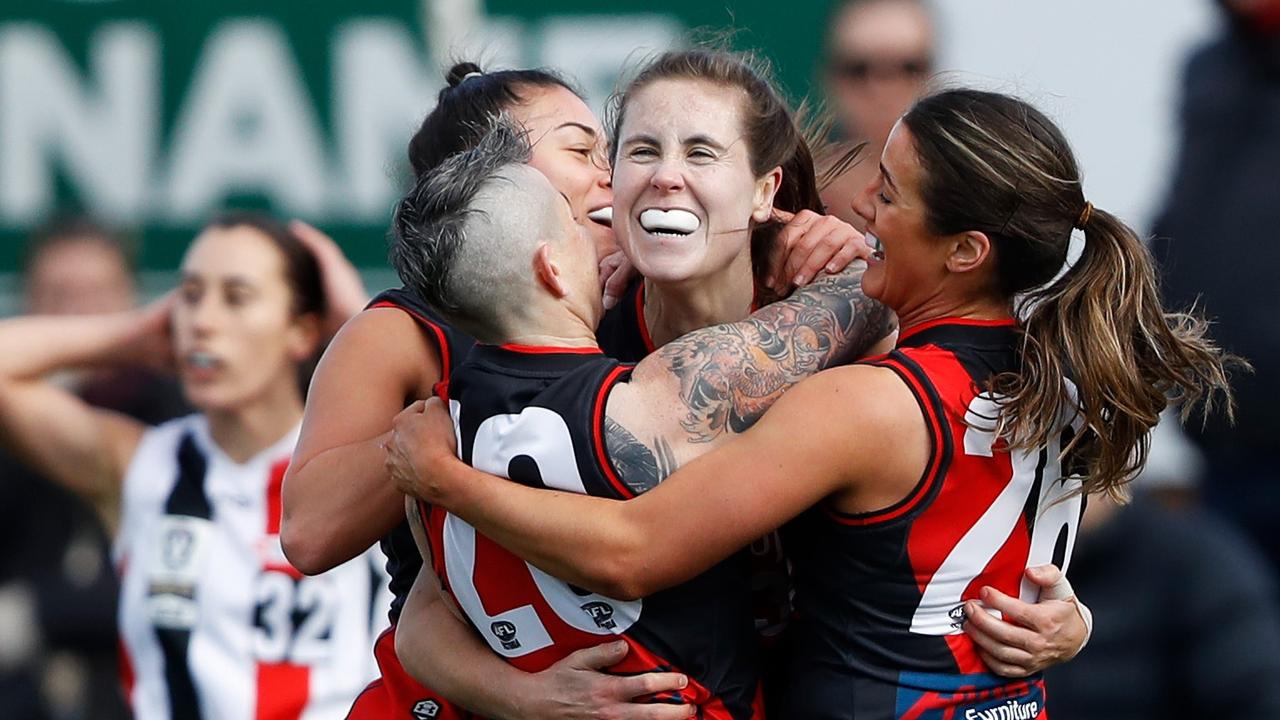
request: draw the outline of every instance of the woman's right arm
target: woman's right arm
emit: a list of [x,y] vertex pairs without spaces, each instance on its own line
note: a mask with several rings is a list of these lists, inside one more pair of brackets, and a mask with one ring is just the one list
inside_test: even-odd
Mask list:
[[107,315],[64,317],[32,316],[0,321],[0,417],[0,444],[46,477],[82,495],[97,505],[107,519],[112,519],[125,471],[146,427],[141,423],[121,414],[92,407],[72,393],[43,380],[56,370],[141,360],[146,354],[164,353],[170,302],[163,300],[141,310]]
[[395,308],[374,308],[360,313],[347,322],[328,347],[317,368],[308,393],[301,434],[283,485],[283,516],[281,538],[287,559],[306,575],[324,572],[362,553],[403,520],[403,497],[386,476],[382,446],[392,427],[392,420],[409,401],[430,396],[433,385],[440,380],[440,357],[410,315]]

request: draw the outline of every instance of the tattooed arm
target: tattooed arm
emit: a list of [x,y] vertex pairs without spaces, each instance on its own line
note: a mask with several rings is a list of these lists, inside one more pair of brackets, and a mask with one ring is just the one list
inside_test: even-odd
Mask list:
[[615,389],[608,401],[605,429],[606,446],[624,482],[637,493],[650,489],[679,466],[752,426],[787,389],[821,369],[854,360],[891,335],[896,325],[891,311],[862,293],[861,277],[866,265],[857,261],[840,273],[824,276],[785,299],[762,308],[742,322],[718,325],[689,333],[665,345],[637,366],[630,382]]

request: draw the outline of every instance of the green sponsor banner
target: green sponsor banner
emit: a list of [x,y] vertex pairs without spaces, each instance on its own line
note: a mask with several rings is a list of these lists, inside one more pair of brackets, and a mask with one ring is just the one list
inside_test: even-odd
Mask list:
[[734,46],[760,50],[775,63],[778,76],[794,99],[808,90],[827,8],[822,2],[687,3],[674,0],[597,3],[575,1],[377,0],[346,2],[99,0],[25,0],[0,8],[0,273],[16,270],[27,233],[58,210],[83,209],[136,235],[141,249],[140,266],[149,270],[173,270],[194,232],[211,213],[226,206],[257,207],[311,222],[331,233],[359,266],[384,267],[387,220],[405,177],[403,154],[409,136],[432,104],[448,58],[480,58],[491,66],[551,66],[577,80],[598,109],[613,88],[620,70],[657,50],[684,43],[690,30],[703,35],[731,29]]

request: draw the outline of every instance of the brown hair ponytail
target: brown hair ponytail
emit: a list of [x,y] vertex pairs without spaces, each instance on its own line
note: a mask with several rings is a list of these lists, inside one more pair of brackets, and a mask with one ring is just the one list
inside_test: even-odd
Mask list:
[[1207,336],[1208,322],[1192,313],[1166,313],[1160,300],[1154,263],[1142,241],[1128,226],[1111,214],[1090,206],[1083,226],[1085,245],[1080,259],[1055,283],[1027,292],[1023,307],[1030,309],[1022,323],[1025,342],[1020,373],[997,376],[992,390],[1009,398],[1000,419],[1017,446],[1036,447],[1048,444],[1058,412],[1070,410],[1061,379],[1069,376],[1080,390],[1076,404],[1088,432],[1079,436],[1075,449],[1088,471],[1084,485],[1086,492],[1105,491],[1118,498],[1121,486],[1145,466],[1151,429],[1170,400],[1181,402],[1184,420],[1197,405],[1206,413],[1211,412],[1217,392],[1224,394],[1230,416],[1232,405],[1223,353]]
[[[1184,418],[1198,406],[1207,415],[1219,393],[1225,398],[1230,416],[1232,405],[1226,367],[1241,361],[1224,353],[1207,336],[1207,322],[1194,313],[1166,313],[1161,303],[1154,262],[1138,236],[1116,217],[1085,202],[1075,159],[1059,129],[1039,111],[1014,97],[972,90],[951,90],[922,99],[903,117],[925,171],[922,191],[929,228],[939,236],[974,230],[987,234],[993,243],[999,292],[1011,300],[1021,293],[1023,349],[1021,370],[996,376],[990,389],[1003,397],[998,429],[1016,449],[1049,446],[1061,413],[1077,409],[1087,429],[1071,443],[1085,476],[1084,490],[1121,496],[1123,487],[1146,463],[1150,431],[1171,399],[1182,402]],[[1053,280],[1065,261],[1072,228],[1080,224],[1085,240],[1082,256],[1066,273]],[[1073,398],[1063,379],[1072,379],[1079,395]]]

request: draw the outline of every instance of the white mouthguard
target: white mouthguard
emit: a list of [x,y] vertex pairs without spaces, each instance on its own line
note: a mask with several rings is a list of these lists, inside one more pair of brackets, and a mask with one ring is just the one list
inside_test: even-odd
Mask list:
[[587,213],[587,218],[595,222],[611,226],[612,222],[613,209],[612,206],[606,206]]
[[666,211],[658,209],[649,209],[642,212],[639,218],[641,226],[648,232],[687,235],[698,229],[700,221],[697,216],[688,211],[676,209]]

